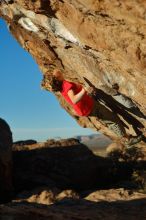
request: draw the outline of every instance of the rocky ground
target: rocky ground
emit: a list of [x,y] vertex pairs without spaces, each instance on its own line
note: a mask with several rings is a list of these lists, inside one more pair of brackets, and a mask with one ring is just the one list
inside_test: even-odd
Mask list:
[[135,157],[128,157],[128,151],[123,151],[123,156],[116,156],[121,154],[117,154],[121,149],[117,149],[114,144],[108,148],[107,152],[108,156],[104,158],[91,151],[77,140],[72,138],[56,141],[52,139],[43,143],[27,142],[13,144],[12,153],[13,151],[13,184],[14,188],[12,200],[6,203],[0,204],[0,220],[36,219],[40,220],[48,218],[53,220],[82,220],[108,219],[114,220],[118,219],[123,220],[127,218],[131,220],[141,220],[146,218],[146,194],[144,193],[145,181],[144,175],[145,161],[145,155],[144,147],[139,148],[141,153],[133,149]]

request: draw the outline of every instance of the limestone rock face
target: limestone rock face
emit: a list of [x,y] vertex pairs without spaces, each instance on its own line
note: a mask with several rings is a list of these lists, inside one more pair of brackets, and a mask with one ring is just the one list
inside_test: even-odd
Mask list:
[[13,187],[12,186],[12,134],[8,125],[3,119],[0,119],[0,203],[3,202],[7,201],[11,198],[12,194]]
[[[137,135],[140,127],[145,127],[146,123],[146,53],[146,2],[137,0],[118,1],[114,0],[92,1],[94,0],[65,0],[61,1],[57,0],[38,0],[34,1],[30,0],[20,0],[8,1],[2,0],[0,4],[0,14],[7,22],[10,31],[17,40],[34,58],[38,64],[44,76],[49,74],[50,78],[54,69],[57,68],[61,70],[67,80],[80,83],[84,86],[87,84],[85,78],[93,85],[94,85],[99,93],[98,98],[116,114],[120,117],[124,124],[127,134]],[[60,95],[59,93],[55,93],[61,105],[70,115],[76,119],[81,126],[91,128],[101,132],[114,139],[117,138],[115,134],[95,119],[91,117],[79,117],[75,116],[71,108]],[[51,86],[49,80],[44,79],[42,83],[43,88],[50,90]],[[115,86],[118,93],[114,93]]]

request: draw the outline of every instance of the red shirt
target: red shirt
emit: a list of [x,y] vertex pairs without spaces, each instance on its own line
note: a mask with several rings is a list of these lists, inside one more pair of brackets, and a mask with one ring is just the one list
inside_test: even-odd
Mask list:
[[74,83],[72,82],[71,82],[64,80],[62,85],[62,89],[61,93],[63,97],[64,95],[65,100],[70,104],[71,104],[74,109],[79,116],[88,116],[92,110],[93,108],[94,102],[93,98],[88,95],[86,91],[85,93],[81,99],[80,101],[75,104],[73,103],[68,95],[68,91],[71,89],[73,90],[75,94],[79,93],[82,89],[82,86]]

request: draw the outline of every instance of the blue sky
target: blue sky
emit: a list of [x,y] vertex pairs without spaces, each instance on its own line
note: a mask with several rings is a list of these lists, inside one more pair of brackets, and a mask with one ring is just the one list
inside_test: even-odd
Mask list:
[[65,110],[61,108],[57,100],[54,95],[49,92],[42,90],[40,86],[42,75],[37,65],[33,59],[30,54],[25,51],[10,34],[4,21],[0,19],[0,98],[0,117],[6,120],[10,126],[13,133],[13,137],[14,141],[19,140],[30,139],[34,139],[39,141],[43,141],[51,138],[60,136],[64,138],[71,137],[75,135],[81,135],[95,133],[92,130],[80,127],[74,119],[67,114]]

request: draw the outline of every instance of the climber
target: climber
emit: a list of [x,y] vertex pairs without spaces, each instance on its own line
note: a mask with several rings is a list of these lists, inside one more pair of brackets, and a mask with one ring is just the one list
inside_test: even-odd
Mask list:
[[54,92],[60,92],[67,102],[71,105],[78,116],[95,117],[103,124],[106,126],[120,137],[122,142],[127,146],[133,145],[141,141],[142,140],[142,136],[141,134],[136,136],[127,135],[124,127],[122,122],[119,117],[103,104],[97,101],[96,102],[92,96],[93,91],[94,93],[94,88],[90,87],[90,86],[85,88],[78,84],[65,80],[61,71],[57,69],[55,69],[53,73],[53,75],[51,85],[51,90]]
[[130,98],[125,95],[120,93],[119,90],[119,86],[116,82],[112,87],[112,88],[115,92],[115,93],[112,97],[122,105],[125,109],[139,117],[142,118],[146,119],[146,117],[140,110],[136,105]]
[[[119,85],[116,83],[112,85],[112,88],[107,86],[108,85],[102,85],[102,88],[105,93],[109,95],[115,100],[117,101],[118,105],[122,107],[124,109],[132,113],[141,118],[142,118],[146,119],[146,117],[140,110],[136,105],[130,98],[123,94],[119,92]],[[91,87],[95,88],[94,91],[95,89],[94,96],[98,98],[99,98],[99,88],[97,91],[97,89],[87,78],[83,77],[86,83]]]

